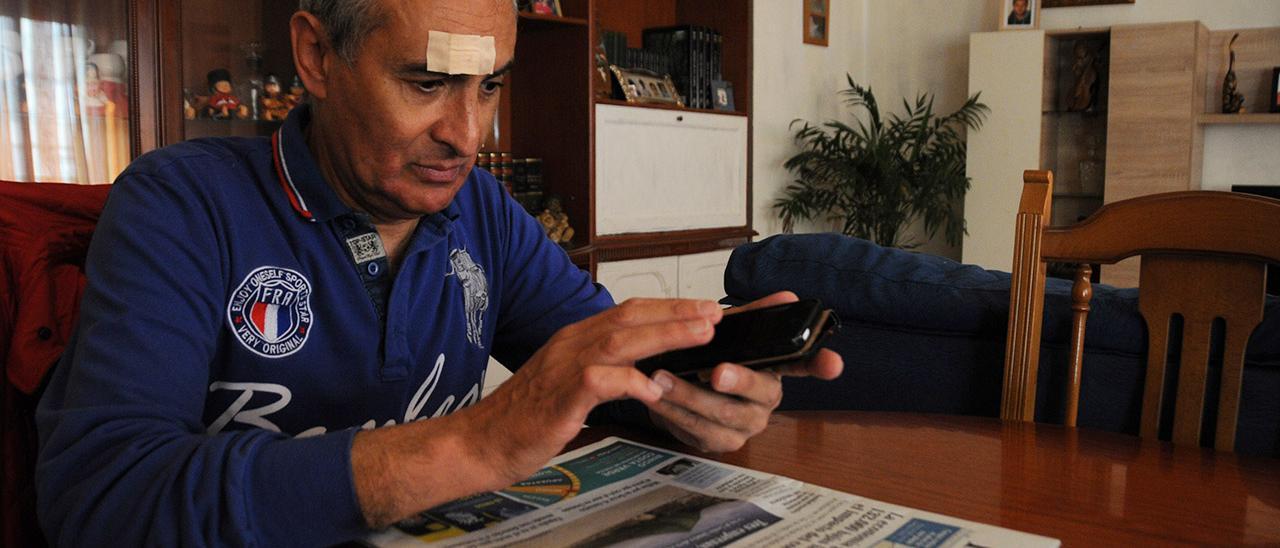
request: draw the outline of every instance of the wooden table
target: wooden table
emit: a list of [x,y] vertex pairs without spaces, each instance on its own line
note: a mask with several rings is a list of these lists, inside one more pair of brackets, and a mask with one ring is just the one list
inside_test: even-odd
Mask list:
[[[1280,544],[1280,460],[1239,456],[1105,432],[1043,424],[1002,422],[994,418],[871,412],[787,412],[776,415],[769,429],[735,453],[698,456],[788,477],[885,502],[1061,539],[1065,546],[1183,544],[1209,545]],[[615,435],[692,454],[689,448],[655,437],[608,427],[583,430],[574,447]]]

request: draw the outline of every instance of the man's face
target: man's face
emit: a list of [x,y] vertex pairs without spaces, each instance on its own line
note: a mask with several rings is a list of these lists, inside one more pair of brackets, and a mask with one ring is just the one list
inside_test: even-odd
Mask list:
[[324,97],[319,99],[313,137],[323,141],[337,189],[348,203],[371,214],[377,220],[405,220],[444,210],[464,183],[496,113],[503,75],[450,75],[427,70],[428,31],[495,37],[496,53],[495,71],[503,74],[514,56],[516,21],[510,0],[384,0],[381,4],[383,24],[366,37],[352,66],[335,58],[331,63]]
[[1028,0],[1015,0],[1013,3],[1013,9],[1016,14],[1021,17],[1026,14],[1028,6]]

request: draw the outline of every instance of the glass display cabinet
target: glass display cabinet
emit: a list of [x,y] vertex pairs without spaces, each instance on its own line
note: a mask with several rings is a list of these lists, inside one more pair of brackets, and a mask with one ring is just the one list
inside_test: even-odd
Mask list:
[[0,179],[14,181],[84,183],[109,183],[134,157],[136,135],[130,116],[133,111],[128,6],[124,0],[81,0],[67,2],[7,1],[0,4]]

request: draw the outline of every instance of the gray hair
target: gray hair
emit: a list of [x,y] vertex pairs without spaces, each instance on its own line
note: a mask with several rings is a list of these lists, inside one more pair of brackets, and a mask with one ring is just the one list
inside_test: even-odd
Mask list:
[[378,0],[300,0],[298,9],[311,13],[323,24],[331,45],[342,60],[349,64],[354,63],[360,47],[371,32],[382,24],[382,14],[378,6]]
[[[324,26],[331,44],[341,59],[349,65],[354,63],[360,47],[369,34],[383,23],[383,16],[378,5],[378,0],[299,0],[299,10],[308,12],[315,16]],[[518,12],[518,0],[511,0],[513,13]]]

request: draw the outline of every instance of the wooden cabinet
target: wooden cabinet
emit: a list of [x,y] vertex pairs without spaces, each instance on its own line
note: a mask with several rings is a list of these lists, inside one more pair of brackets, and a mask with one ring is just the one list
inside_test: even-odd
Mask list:
[[662,298],[687,298],[717,300],[725,296],[723,281],[725,268],[732,250],[718,250],[703,253],[606,262],[599,263],[597,270],[597,280],[608,288],[618,302],[635,297]]
[[747,119],[743,116],[640,108],[612,105],[596,105],[596,234],[602,235],[699,229],[745,225],[747,208]]
[[597,281],[608,288],[616,301],[621,302],[634,297],[665,298],[675,298],[679,296],[679,258],[674,256],[606,262],[597,266]]
[[147,28],[139,23],[145,2],[72,0],[67,2],[0,2],[0,180],[99,184],[111,182],[134,156],[149,145],[144,129],[146,99],[138,82],[148,80],[145,59],[140,63],[136,43]]
[[[1195,121],[1204,101],[1205,56],[1208,40],[1207,28],[1198,21],[1148,25],[1118,26],[1112,29],[1113,46],[1111,92],[1112,102],[1107,141],[1107,203],[1149,194],[1199,189],[1203,151],[1203,130]],[[1123,287],[1137,287],[1140,268],[1139,259],[1133,258],[1102,269],[1102,282]]]
[[679,256],[678,271],[678,295],[683,298],[718,300],[726,296],[724,284],[725,271],[733,250],[726,249],[703,253]]
[[[968,171],[974,185],[966,199],[966,219],[970,228],[963,249],[963,261],[1005,271],[1012,266],[1014,220],[1023,169],[1052,169],[1056,176],[1053,225],[1072,224],[1104,203],[1155,193],[1199,188],[1203,133],[1196,119],[1204,102],[1205,56],[1209,33],[1199,22],[1118,26],[1106,29],[980,33],[970,36],[970,93],[982,92],[984,101],[993,106],[991,120],[980,130],[969,134]],[[1064,111],[1062,96],[1080,76],[1070,70],[1071,50],[1081,41],[1103,44],[1107,54],[1098,106],[1082,112]],[[1101,281],[1118,286],[1136,286],[1138,268],[1135,260],[1101,268]],[[1104,174],[1100,193],[1085,171],[1101,167]],[[1097,154],[1098,140],[1106,153]]]
[[[501,117],[496,147],[522,157],[541,157],[544,190],[560,196],[577,234],[569,252],[579,264],[594,271],[603,262],[690,254],[730,248],[746,242],[751,235],[750,149],[751,121],[751,0],[561,0],[565,18],[521,15],[515,67],[507,86],[510,106]],[[723,77],[734,84],[736,113],[631,104],[599,96],[593,53],[604,29],[624,33],[629,47],[642,47],[642,29],[682,24],[709,26],[723,34]]]

